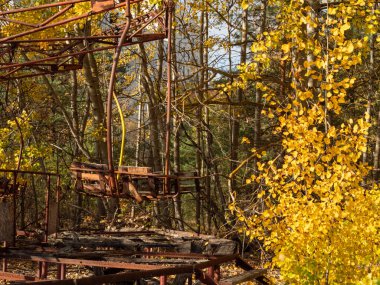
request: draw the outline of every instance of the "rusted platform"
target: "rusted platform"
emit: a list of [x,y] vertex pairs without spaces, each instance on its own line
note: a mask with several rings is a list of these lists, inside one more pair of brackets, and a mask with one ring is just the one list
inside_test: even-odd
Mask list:
[[[204,284],[219,284],[223,276],[221,266],[227,263],[235,262],[237,266],[245,270],[253,270],[252,266],[236,254],[236,244],[232,241],[204,235],[197,236],[190,233],[173,231],[165,232],[157,230],[153,231],[135,231],[126,230],[117,232],[89,232],[80,234],[72,232],[60,232],[57,239],[51,239],[46,243],[25,245],[21,247],[9,247],[0,249],[0,256],[3,260],[3,272],[0,272],[0,279],[20,282],[30,282],[34,284],[102,284],[106,283],[131,284],[135,281],[139,282],[144,280],[151,279],[149,284],[192,284],[193,280],[198,280]],[[93,276],[88,276],[78,279],[67,279],[67,271],[74,266],[93,271]],[[7,265],[13,261],[26,262],[35,267],[35,274],[28,272],[23,273]],[[255,274],[248,274],[254,278],[260,278],[265,272]]]
[[102,232],[90,231],[79,234],[72,232],[65,232],[59,233],[57,238],[52,239],[50,244],[56,248],[65,247],[66,253],[69,249],[76,252],[79,249],[86,251],[94,251],[106,248],[111,251],[114,250],[122,250],[132,252],[175,252],[185,254],[191,254],[195,253],[199,254],[216,255],[229,255],[237,253],[237,246],[235,242],[227,239],[216,238],[208,235],[198,235],[190,232],[154,230],[144,231],[138,231],[125,229],[117,232]]
[[[112,189],[110,181],[111,175],[107,165],[101,164],[77,162],[73,162],[70,167],[72,177],[75,181],[75,187],[76,191],[92,196],[97,196],[101,197],[108,196],[114,196],[120,198],[130,198],[136,200],[139,204],[144,200],[153,200],[168,199],[176,197],[181,192],[182,194],[189,193],[197,193],[199,200],[200,190],[200,178],[196,172],[182,173],[176,173],[173,175],[168,175],[158,172],[153,172],[151,167],[119,166],[115,172],[117,176],[117,183],[116,192]],[[168,183],[168,187],[165,187],[165,183]]]

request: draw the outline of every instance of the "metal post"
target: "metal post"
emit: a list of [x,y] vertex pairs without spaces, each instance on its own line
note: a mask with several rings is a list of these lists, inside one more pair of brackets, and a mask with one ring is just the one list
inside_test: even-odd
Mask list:
[[60,189],[61,191],[60,184],[60,176],[58,176],[57,179],[56,197],[57,205],[57,227],[55,235],[55,239],[56,238],[58,237],[58,233],[60,221],[60,194],[61,196]]
[[130,0],[126,0],[126,16],[127,22],[122,34],[119,40],[119,42],[114,55],[111,73],[108,90],[107,101],[107,120],[106,124],[107,130],[107,134],[106,138],[107,142],[108,169],[110,172],[110,187],[112,193],[116,189],[118,195],[117,185],[114,173],[112,146],[112,102],[113,98],[117,67],[123,44],[129,30],[130,25],[131,21],[130,4]]
[[166,118],[166,127],[165,150],[165,177],[164,194],[169,193],[170,191],[170,177],[169,179],[170,171],[170,147],[171,125],[171,114],[172,80],[172,16],[173,12],[174,4],[172,0],[168,0],[167,4],[168,6],[168,24],[167,31],[168,35],[167,42],[168,42],[167,49],[167,95]]
[[160,276],[160,285],[166,285],[167,283],[167,276]]
[[66,277],[66,265],[64,264],[57,264],[57,276],[56,278],[60,280],[64,280]]
[[48,241],[49,227],[49,217],[50,199],[50,195],[51,181],[51,177],[49,174],[47,177],[47,188],[45,196],[45,227],[44,232],[45,230],[44,242],[46,242]]
[[48,263],[46,262],[41,262],[41,278],[46,279],[48,274]]
[[216,267],[215,265],[214,274],[214,278],[215,282],[219,283],[219,282],[221,279],[221,272],[220,267],[218,264]]
[[[3,272],[6,272],[7,270],[7,264],[8,266],[7,262],[7,258],[5,258],[7,257],[3,258],[2,263],[2,268]],[[6,250],[7,246],[7,241],[4,241],[3,244],[3,246]]]
[[17,171],[13,172],[13,193],[11,193],[13,201],[13,246],[17,245],[16,244],[16,239],[17,231],[16,226],[17,228],[16,217],[16,195],[17,189],[16,191],[17,175]]
[[[195,198],[196,206],[196,226],[197,224],[196,230],[198,235],[200,235],[201,227],[201,223],[200,219],[201,215],[201,195],[200,180],[199,178],[195,178],[195,186],[196,194]],[[197,175],[199,175],[198,173]]]
[[212,279],[214,279],[214,266],[210,266],[212,267],[208,267],[207,270],[207,275]]
[[42,275],[42,262],[39,261],[37,264],[37,278],[41,279]]

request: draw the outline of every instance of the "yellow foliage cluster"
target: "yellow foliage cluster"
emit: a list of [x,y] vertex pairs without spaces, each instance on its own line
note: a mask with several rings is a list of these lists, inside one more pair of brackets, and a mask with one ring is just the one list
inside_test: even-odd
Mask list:
[[[50,28],[22,37],[22,39],[38,39],[36,38],[44,39],[56,37],[65,37],[69,33],[83,31],[85,27],[95,30],[99,29],[99,23],[95,17],[90,18],[91,8],[90,1],[77,4],[67,12],[59,16],[45,26],[49,26],[75,16],[84,15],[88,14],[89,17],[62,25],[56,27]],[[8,16],[9,19],[37,26],[47,20],[54,15],[59,12],[67,6],[60,6],[39,10],[29,11],[26,13],[20,13],[12,14]],[[15,22],[10,22],[2,26],[0,31],[3,37],[5,37],[31,30],[31,27],[26,25]],[[40,5],[53,3],[49,0],[41,1],[34,1],[22,0],[17,2],[17,6],[8,5],[7,9],[13,9],[29,7],[35,7]],[[49,45],[46,43],[40,43],[40,49],[48,49]],[[38,53],[29,52],[30,57],[38,55]]]
[[[270,1],[271,8],[279,11],[277,16],[278,28],[258,36],[259,40],[252,45],[253,63],[241,67],[241,82],[258,81],[255,87],[262,91],[267,105],[272,106],[262,114],[278,122],[274,133],[280,136],[283,152],[275,158],[269,156],[257,163],[257,171],[246,183],[253,183],[258,190],[258,197],[262,202],[262,208],[247,212],[245,208],[239,207],[237,199],[230,205],[230,209],[242,223],[241,230],[251,238],[261,240],[267,249],[275,254],[271,265],[281,269],[281,278],[292,284],[371,284],[380,278],[380,193],[377,185],[366,185],[366,177],[371,169],[359,159],[367,149],[368,124],[365,117],[355,120],[349,118],[341,124],[332,126],[327,114],[338,116],[347,97],[347,90],[354,86],[356,79],[347,75],[347,71],[361,64],[369,51],[369,38],[379,30],[379,12],[373,9],[376,1],[350,1],[329,6],[325,17],[312,16],[315,11],[304,1]],[[260,81],[263,72],[271,69],[274,62],[290,67],[290,72],[284,76],[290,82],[285,99],[280,97],[277,89],[270,84]],[[316,35],[311,36],[307,29],[315,29]]]
[[[28,143],[31,141],[32,133],[31,116],[24,111],[18,117],[13,120],[7,120],[7,127],[0,128],[0,169],[16,169],[19,162],[21,142],[21,132],[23,137],[24,145],[22,148],[22,158],[20,166],[22,170],[40,170],[38,160],[40,158],[48,157],[51,153],[51,149],[44,144],[39,144],[38,146],[32,143]],[[20,130],[18,127],[15,120],[17,120]]]

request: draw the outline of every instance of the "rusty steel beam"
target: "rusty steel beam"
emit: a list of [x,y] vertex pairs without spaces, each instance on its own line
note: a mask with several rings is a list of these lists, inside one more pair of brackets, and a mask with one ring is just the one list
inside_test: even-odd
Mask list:
[[[101,11],[95,12],[90,11],[90,12],[74,17],[68,19],[62,20],[58,22],[36,28],[14,35],[10,36],[0,39],[0,43],[2,43],[24,36],[33,34],[47,29],[52,28],[70,23],[71,22],[77,21],[91,16],[104,13],[125,6],[125,3],[120,3],[115,5],[115,6]],[[132,5],[133,4],[143,1],[141,0],[130,0]]]
[[[81,232],[82,230],[81,235],[158,235],[162,236],[163,235],[151,230],[123,231],[114,232],[112,231],[100,231],[97,229],[84,229],[80,230]],[[70,170],[78,170],[76,171],[82,170],[87,171],[91,170],[87,168],[75,168],[71,167]],[[83,233],[83,231],[85,231],[88,233]],[[108,172],[107,170],[104,172]],[[100,171],[103,172],[103,171],[104,170]]]
[[193,265],[185,265],[173,267],[169,267],[160,269],[150,270],[134,272],[130,272],[100,276],[87,277],[79,279],[63,280],[54,280],[31,282],[31,284],[46,285],[93,285],[107,283],[115,283],[119,282],[137,280],[142,278],[146,278],[173,275],[189,273],[196,273],[202,282],[208,282],[205,284],[217,284],[211,277],[201,271],[211,266],[214,266],[233,261],[236,259],[237,255],[230,255],[226,256],[220,257],[214,260],[201,263]]
[[[112,34],[110,35],[99,35],[75,37],[59,37],[55,38],[35,39],[29,39],[13,40],[9,40],[2,44],[17,43],[48,42],[54,42],[76,40],[84,40],[99,39],[120,38],[120,34]],[[148,24],[152,22],[151,20],[161,19],[156,17],[159,16],[166,10],[160,10],[159,12],[155,11],[153,11],[139,17],[132,19],[132,20],[131,24],[133,28],[137,28],[138,26],[136,25],[140,24],[141,18],[147,18],[150,20]],[[162,26],[162,22],[159,22],[160,26]],[[138,33],[137,35],[133,35],[135,36],[139,36]],[[153,16],[150,19],[149,16]],[[121,25],[120,28],[122,28]]]
[[0,17],[0,21],[4,21],[8,22],[22,25],[31,27],[36,28],[39,26],[35,24],[33,24],[27,23],[22,21],[8,18],[4,17]]
[[57,279],[62,280],[64,280],[66,277],[66,265],[64,264],[58,264],[57,267]]
[[167,285],[167,276],[160,276],[160,285]]
[[20,13],[38,10],[60,6],[75,4],[83,2],[88,2],[92,0],[72,0],[70,1],[65,1],[47,4],[40,5],[32,7],[28,7],[24,8],[14,9],[6,11],[2,11],[0,12],[0,16],[4,15]]
[[[54,75],[54,74],[67,72],[69,70],[58,70],[60,71],[56,71],[52,72],[50,71],[35,73],[33,73],[21,75],[9,77],[0,76],[0,81],[6,81],[19,79],[35,77],[46,75]],[[74,69],[69,69],[72,70]]]
[[124,40],[132,39],[134,35],[136,35],[157,18],[166,10],[163,10],[128,37],[127,34],[129,30],[131,22],[131,17],[130,10],[131,0],[126,0],[126,14],[127,22],[119,40],[118,44],[115,51],[108,88],[106,112],[107,112],[106,123],[106,129],[107,155],[108,169],[110,172],[109,184],[110,184],[111,193],[119,196],[119,192],[114,171],[113,155],[112,140],[112,110],[114,91],[114,87],[116,79],[116,73],[118,62],[121,52],[123,45]]
[[112,194],[117,194],[118,197],[120,195],[114,171],[113,159],[112,136],[112,107],[114,92],[114,87],[116,80],[116,72],[120,55],[122,50],[124,40],[128,39],[127,34],[129,31],[130,26],[132,17],[130,8],[131,2],[130,0],[126,0],[126,19],[127,21],[124,28],[115,51],[114,53],[112,65],[110,78],[108,88],[107,100],[106,111],[106,133],[107,151],[108,169],[110,172],[109,184],[110,188]]
[[[193,253],[166,252],[134,252],[123,250],[91,251],[92,252],[82,251],[74,254],[70,254],[68,258],[66,254],[61,256],[59,250],[55,248],[49,247],[39,247],[32,250],[28,249],[22,249],[11,247],[6,248],[8,249],[0,249],[0,257],[3,252],[4,256],[8,254],[16,256],[37,256],[41,257],[41,253],[42,254],[52,255],[57,258],[85,259],[96,258],[100,256],[113,257],[113,256],[134,257],[142,257],[165,258],[192,259],[195,260],[205,259],[210,260],[217,259],[221,255],[216,255]],[[28,233],[17,231],[17,235],[23,235],[28,236]]]
[[121,262],[111,261],[91,260],[85,259],[67,258],[63,258],[45,255],[41,254],[42,255],[34,255],[19,253],[12,253],[0,252],[0,256],[8,259],[12,258],[17,259],[27,260],[41,263],[60,264],[70,265],[87,266],[101,267],[108,268],[113,268],[131,270],[154,270],[161,269],[164,267],[156,265],[144,264]]
[[170,171],[170,148],[171,126],[171,112],[172,90],[172,31],[172,16],[174,8],[174,3],[170,0],[168,2],[168,14],[167,12],[168,20],[167,32],[168,36],[167,39],[168,43],[167,48],[167,94],[166,99],[167,101],[166,106],[165,141],[165,165],[164,169],[165,177],[164,194],[170,194],[170,177],[169,179]]
[[8,77],[9,79],[10,75],[11,75],[22,69],[22,67],[17,67],[15,68],[4,75],[0,76],[1,77],[5,77],[3,78]]
[[8,272],[0,272],[0,280],[15,281],[35,281],[39,280],[39,278],[31,276],[26,276],[28,275],[14,273]]
[[98,36],[88,36],[68,37],[49,38],[39,39],[35,39],[15,40],[11,40],[6,42],[5,44],[25,43],[33,43],[52,42],[57,42],[61,41],[66,42],[64,41],[78,40],[82,41],[83,40],[102,39],[108,39],[112,38],[113,39],[121,37],[118,35],[100,35]]
[[254,269],[249,263],[239,256],[236,259],[236,266],[241,268],[242,269],[246,271],[252,270]]
[[[2,261],[2,271],[5,272],[7,271],[8,267],[8,260],[7,258],[3,258]],[[8,245],[7,246],[7,241],[4,241],[3,244],[3,248],[5,248],[6,249]]]
[[[94,48],[96,49],[90,49],[83,51],[76,52],[66,55],[57,56],[41,59],[23,63],[17,63],[6,66],[0,66],[0,70],[3,70],[16,67],[33,65],[48,61],[64,58],[71,56],[83,55],[84,54],[97,52],[106,50],[110,49],[114,49],[114,47],[110,47],[106,46],[108,47]],[[145,42],[157,40],[162,39],[166,37],[164,34],[156,34],[154,38],[152,37],[148,37],[147,39],[143,39],[139,41],[126,43],[122,45],[123,47],[132,45]]]
[[[12,64],[7,66],[0,66],[0,70],[6,70],[12,68],[22,67],[31,68],[36,68],[39,64],[50,61],[65,58],[72,56],[76,56],[83,55],[89,53],[93,53],[101,51],[109,50],[114,48],[114,46],[106,46],[108,47],[103,47],[84,51],[76,52],[70,54],[51,57],[32,61],[29,62]],[[73,69],[68,69],[64,70],[46,71],[40,73],[35,73],[8,78],[0,74],[0,80],[8,80],[39,76],[49,74],[53,74],[57,73],[66,72]],[[153,34],[146,38],[141,37],[138,41],[131,42],[123,44],[123,47],[129,46],[141,43],[162,39],[166,38],[164,34],[159,34],[153,35]],[[71,64],[67,66],[72,66]],[[76,69],[78,68],[73,68]]]
[[204,284],[209,285],[218,285],[212,277],[207,273],[206,273],[199,269],[195,269],[194,271],[195,273],[195,277]]
[[[45,9],[58,6],[67,6],[50,17],[37,25],[24,22],[19,22],[19,24],[32,26],[31,29],[0,39],[0,46],[6,43],[15,46],[10,48],[12,53],[17,47],[17,39],[83,19],[98,14],[102,14],[115,9],[125,7],[126,22],[124,23],[123,32],[114,39],[118,40],[114,55],[107,96],[107,120],[106,124],[107,128],[107,155],[109,176],[109,183],[111,191],[111,195],[119,195],[115,174],[113,162],[112,135],[112,106],[118,61],[124,46],[156,40],[168,37],[168,85],[166,127],[166,148],[165,177],[164,175],[165,184],[163,194],[170,194],[170,180],[169,176],[170,172],[170,150],[171,84],[171,36],[172,14],[174,6],[172,0],[163,0],[164,8],[158,12],[153,11],[139,17],[133,22],[131,11],[131,5],[143,1],[141,0],[127,0],[114,5],[107,5],[98,9],[93,7],[92,11],[80,15],[54,22],[52,21],[63,15],[81,0],[74,0],[49,4],[33,7],[12,10],[0,13],[0,16],[37,10]],[[82,50],[65,54],[65,52],[70,50],[77,46],[77,43],[72,43],[65,47],[61,48],[52,57],[48,52],[35,51],[46,55],[48,57],[21,63],[14,63],[10,62],[0,66],[0,70],[12,70],[4,75],[0,76],[0,80],[13,80],[19,78],[29,77],[29,74],[22,74],[22,67],[28,67],[32,66],[40,72],[36,74],[33,72],[33,76],[48,74],[53,74],[61,70],[52,66],[50,71],[38,68],[39,65],[64,58],[79,56],[99,51],[115,48],[115,44],[97,39],[98,43],[105,44],[110,46]],[[147,36],[141,35],[142,31],[158,18],[158,25],[164,28],[164,34],[158,34]],[[18,47],[22,52],[33,51],[33,47]],[[7,17],[2,17],[0,20],[11,22],[18,21]],[[54,47],[57,42],[50,39],[50,47]],[[166,12],[165,21],[159,17]],[[33,43],[24,39],[24,43]],[[134,36],[139,40],[133,41]],[[132,27],[132,33],[128,35],[131,31]]]
[[[65,65],[63,69],[53,67],[62,65],[62,63],[51,63],[51,70],[39,69],[41,67],[45,66],[50,62],[57,61],[61,59],[74,58],[80,61],[80,57],[88,53],[97,52],[115,48],[117,42],[101,41],[104,40],[113,40],[120,39],[121,35],[103,35],[81,36],[69,38],[64,37],[60,37],[44,39],[16,39],[24,35],[29,34],[49,28],[62,25],[68,22],[77,20],[86,15],[106,12],[106,10],[97,12],[91,12],[55,23],[48,25],[44,25],[53,20],[53,17],[57,17],[64,14],[63,10],[38,25],[38,28],[32,29],[23,33],[0,39],[0,49],[5,54],[8,50],[16,48],[17,52],[37,52],[45,56],[39,59],[30,60],[26,62],[4,62],[0,63],[0,70],[10,70],[8,73],[0,74],[0,80],[11,80],[64,72],[81,68],[80,66],[69,64]],[[152,11],[136,18],[130,20],[133,29],[137,29],[123,41],[122,47],[166,38],[166,30],[162,33],[153,33],[141,34],[140,32],[153,22],[158,19],[160,27],[162,22],[161,15],[166,11],[165,7],[159,11]],[[30,11],[50,7],[68,5],[64,10],[69,10],[78,1],[67,1],[65,2],[55,3],[38,7],[24,8],[5,12],[11,14]],[[90,44],[109,45],[96,48],[73,51],[83,40],[87,40]],[[37,44],[34,51],[33,46],[23,46],[18,44],[39,43],[44,42],[48,43],[51,49],[44,53],[40,48]],[[73,42],[69,45],[53,48],[56,44],[62,42],[66,43],[68,41]],[[28,67],[37,68],[38,72],[36,73],[24,70]],[[124,3],[120,3],[109,9],[115,9],[124,5]],[[139,2],[143,0],[130,0],[131,4]],[[132,38],[137,39],[132,42]],[[22,24],[28,24],[23,22]]]
[[47,187],[45,195],[45,219],[44,232],[45,230],[44,237],[44,242],[48,242],[49,228],[49,216],[50,204],[51,194],[50,196],[51,188],[51,177],[49,174],[47,177]]
[[49,23],[51,22],[68,11],[69,10],[74,7],[74,4],[71,4],[69,5],[52,16],[37,26],[41,27],[39,26],[44,26]]
[[166,257],[173,258],[192,259],[207,259],[211,260],[219,258],[221,256],[215,255],[203,254],[193,253],[189,253],[169,252],[162,252],[164,253],[156,252],[142,252],[138,253],[133,253],[133,255],[149,256],[156,257]]
[[13,170],[7,169],[0,169],[0,172],[17,173],[28,174],[45,175],[57,176],[57,177],[61,175],[57,173],[46,172],[32,171]]

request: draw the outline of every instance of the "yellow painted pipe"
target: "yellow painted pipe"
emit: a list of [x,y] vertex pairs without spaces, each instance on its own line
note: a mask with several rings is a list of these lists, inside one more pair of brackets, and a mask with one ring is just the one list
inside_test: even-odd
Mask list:
[[[122,128],[122,140],[120,152],[119,161],[119,167],[123,165],[123,157],[125,144],[126,128],[125,121],[121,107],[117,97],[115,93],[113,93],[113,96],[118,110],[121,122]],[[119,173],[117,176],[117,179],[119,179]]]

